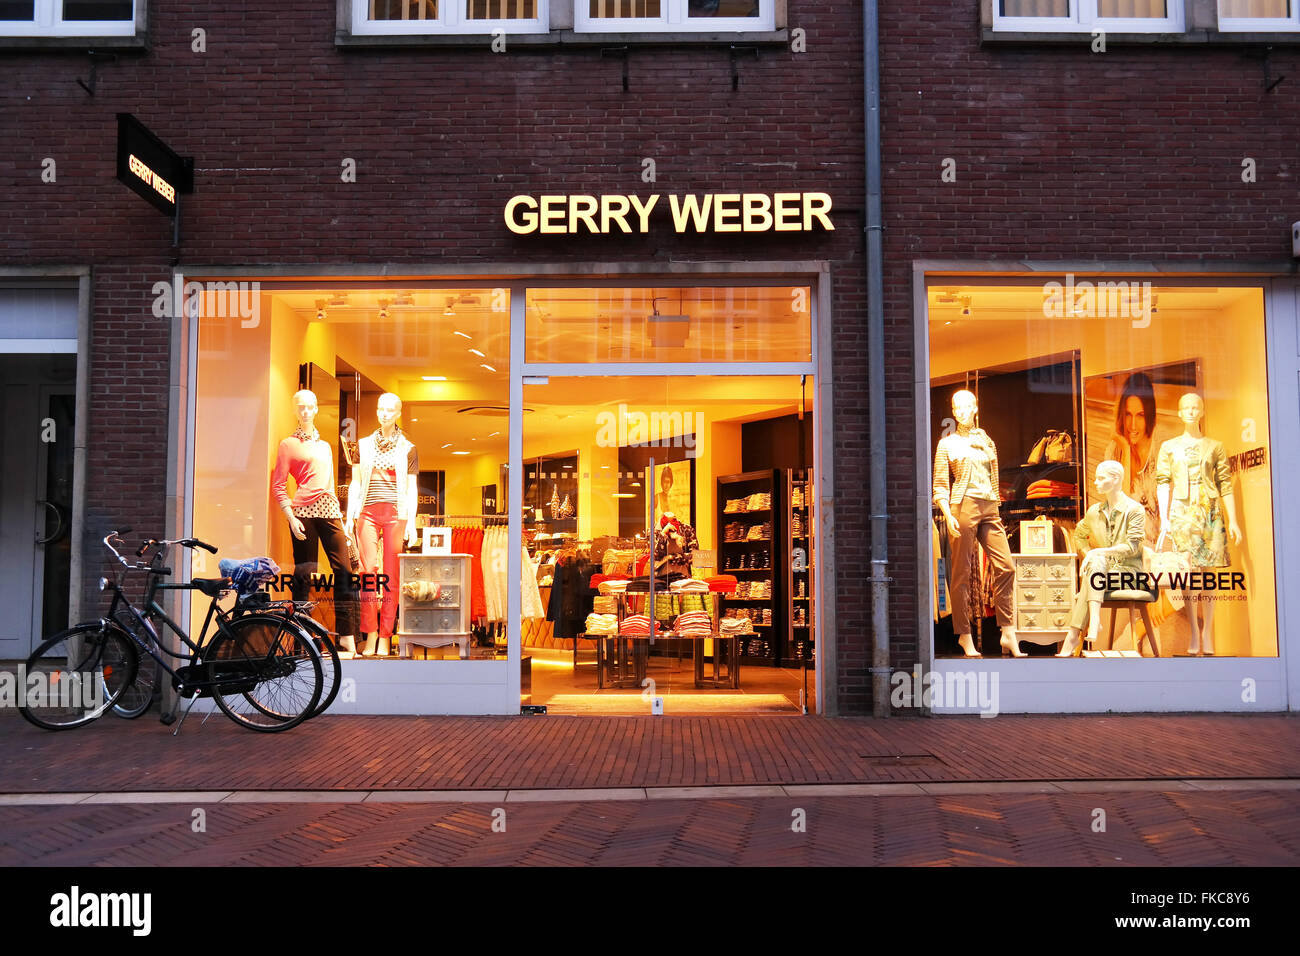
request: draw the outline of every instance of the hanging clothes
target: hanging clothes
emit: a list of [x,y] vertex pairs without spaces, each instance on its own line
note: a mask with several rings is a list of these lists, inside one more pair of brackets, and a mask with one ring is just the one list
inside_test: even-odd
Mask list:
[[536,619],[545,617],[545,611],[542,604],[537,578],[537,569],[527,551],[527,547],[521,547],[521,618],[526,619]]

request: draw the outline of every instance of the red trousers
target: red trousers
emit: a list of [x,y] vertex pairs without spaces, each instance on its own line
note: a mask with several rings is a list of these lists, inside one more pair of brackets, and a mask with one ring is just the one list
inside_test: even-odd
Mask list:
[[388,576],[388,583],[378,591],[372,587],[363,587],[361,595],[360,630],[364,633],[378,632],[381,638],[391,638],[394,630],[398,604],[399,570],[399,558],[405,531],[405,522],[398,521],[396,504],[372,504],[362,508],[357,521],[357,534],[362,573],[375,574],[380,572],[380,550],[382,538],[382,573]]

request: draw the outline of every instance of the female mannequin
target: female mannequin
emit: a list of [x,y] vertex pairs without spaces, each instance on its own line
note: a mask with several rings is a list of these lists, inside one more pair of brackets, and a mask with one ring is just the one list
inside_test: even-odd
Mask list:
[[938,442],[934,471],[933,498],[944,517],[950,540],[949,588],[953,606],[953,627],[966,657],[980,657],[972,642],[972,623],[968,607],[969,569],[974,542],[978,540],[988,556],[993,570],[995,603],[1003,651],[1023,658],[1013,624],[1014,568],[999,510],[997,450],[990,437],[974,424],[979,410],[974,394],[963,389],[952,396],[952,410],[958,429]]
[[[1227,543],[1239,544],[1242,536],[1236,517],[1228,458],[1223,444],[1202,435],[1203,401],[1197,393],[1186,393],[1180,398],[1178,415],[1184,426],[1184,434],[1161,444],[1156,473],[1161,529],[1156,551],[1160,551],[1167,534],[1171,537],[1176,551],[1187,554],[1192,570],[1227,567],[1230,563]],[[1214,654],[1213,631],[1214,603],[1191,600],[1190,592],[1184,591],[1183,596],[1191,627],[1189,653],[1196,656]],[[1199,621],[1196,606],[1202,603],[1203,622]]]
[[[357,629],[357,599],[351,584],[352,569],[350,565],[348,543],[335,490],[331,445],[321,439],[313,423],[318,411],[317,397],[310,390],[301,390],[292,397],[298,426],[294,433],[280,442],[270,490],[290,526],[295,567],[292,594],[295,601],[308,600],[311,576],[317,569],[319,548],[323,545],[332,571],[336,629],[340,656],[350,658],[356,653],[355,636]],[[295,479],[296,491],[291,502],[286,491],[286,481],[289,474]]]
[[359,463],[353,472],[348,499],[348,526],[356,529],[363,574],[379,573],[381,538],[383,551],[382,573],[388,576],[380,608],[374,591],[364,592],[361,604],[361,630],[367,634],[361,656],[388,656],[397,612],[399,554],[403,538],[412,546],[418,539],[415,522],[417,499],[418,453],[397,425],[402,406],[400,397],[386,392],[378,400],[377,410],[378,430],[358,441]]
[[[1057,657],[1072,657],[1078,649],[1083,626],[1087,624],[1089,642],[1095,642],[1099,630],[1101,605],[1105,598],[1106,587],[1096,587],[1095,575],[1104,575],[1112,571],[1141,572],[1145,534],[1145,510],[1140,503],[1123,492],[1124,466],[1118,461],[1108,460],[1097,464],[1094,485],[1102,500],[1092,505],[1075,529],[1074,538],[1076,549],[1085,552],[1081,566],[1082,586],[1075,600],[1064,645]],[[1155,634],[1147,635],[1155,656],[1160,656]]]

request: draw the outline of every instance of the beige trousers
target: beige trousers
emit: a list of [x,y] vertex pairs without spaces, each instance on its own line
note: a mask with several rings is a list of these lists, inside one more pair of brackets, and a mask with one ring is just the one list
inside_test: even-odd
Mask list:
[[1014,567],[997,502],[966,496],[960,503],[955,513],[959,527],[959,534],[950,537],[949,588],[953,612],[952,617],[954,632],[959,635],[973,632],[968,599],[972,550],[977,540],[988,556],[993,576],[994,603],[999,627],[1013,627],[1014,591]]

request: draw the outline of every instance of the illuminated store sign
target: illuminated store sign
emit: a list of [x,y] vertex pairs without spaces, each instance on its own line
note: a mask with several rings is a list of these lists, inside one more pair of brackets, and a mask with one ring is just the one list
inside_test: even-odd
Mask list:
[[156,208],[169,216],[175,214],[177,207],[177,194],[193,193],[193,160],[175,153],[131,114],[117,114],[118,124],[117,151],[117,178]]
[[513,196],[506,204],[503,215],[508,229],[517,234],[576,234],[647,233],[655,210],[667,210],[676,233],[736,233],[833,231],[831,197],[825,192],[782,192],[774,193],[725,193],[668,195],[665,202],[663,196],[555,194]]

